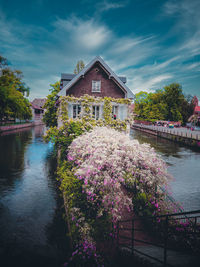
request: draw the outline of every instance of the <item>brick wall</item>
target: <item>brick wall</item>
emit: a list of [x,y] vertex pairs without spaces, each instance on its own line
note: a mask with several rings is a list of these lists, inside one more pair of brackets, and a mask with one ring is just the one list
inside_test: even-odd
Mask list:
[[[98,97],[104,97],[106,96],[114,98],[125,98],[125,94],[122,90],[113,80],[109,78],[107,74],[101,67],[97,62],[85,75],[84,78],[80,78],[80,80],[69,89],[66,93],[68,95],[72,95],[76,97],[80,97],[85,94]],[[101,92],[92,92],[92,80],[101,80]]]

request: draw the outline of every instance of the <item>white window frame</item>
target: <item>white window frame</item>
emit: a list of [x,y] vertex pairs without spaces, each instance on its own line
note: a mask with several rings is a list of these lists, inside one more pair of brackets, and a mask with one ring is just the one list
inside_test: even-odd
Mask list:
[[101,92],[101,80],[92,80],[92,92]]
[[118,118],[119,106],[115,105],[113,105],[112,108],[112,115],[113,119],[115,114],[116,116],[116,120]]
[[93,105],[92,108],[92,117],[97,120],[100,118],[100,106],[98,105]]
[[72,117],[75,118],[79,117],[81,112],[81,105],[79,104],[73,104],[72,107]]

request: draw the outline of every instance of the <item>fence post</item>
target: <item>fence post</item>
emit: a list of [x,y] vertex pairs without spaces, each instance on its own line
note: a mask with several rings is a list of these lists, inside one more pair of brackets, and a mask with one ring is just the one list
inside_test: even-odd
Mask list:
[[168,241],[167,243],[168,239],[168,216],[166,216],[165,225],[165,229],[164,244],[164,267],[168,266],[167,265],[167,245]]
[[131,252],[133,256],[134,253],[134,219],[132,219],[132,232],[131,245]]
[[117,249],[119,249],[119,221],[117,221]]
[[195,217],[194,229],[194,233],[195,237],[194,236],[195,240],[195,249],[196,251],[197,241],[197,217]]

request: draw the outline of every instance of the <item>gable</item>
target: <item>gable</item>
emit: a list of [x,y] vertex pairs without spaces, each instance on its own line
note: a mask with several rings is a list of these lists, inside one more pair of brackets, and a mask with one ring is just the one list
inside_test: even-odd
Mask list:
[[43,107],[46,101],[46,98],[35,98],[31,103],[32,105],[37,106],[40,108],[44,108]]
[[[85,74],[82,78],[81,76],[79,80],[66,91],[66,95],[72,95],[78,97],[80,97],[86,94],[97,97],[104,97],[121,98],[125,98],[126,91],[124,90],[110,78],[109,79],[109,75],[110,74],[105,71],[100,63],[96,62]],[[100,81],[101,86],[100,91],[101,92],[93,92],[92,89],[92,82],[94,81]]]
[[[68,92],[69,90],[72,95],[72,93],[77,95],[78,91],[76,84],[79,83],[81,79],[84,79],[91,69],[92,70],[96,65],[96,64],[100,66],[103,71],[108,75],[107,79],[110,80],[109,85],[108,89],[105,95],[101,95],[104,96],[109,96],[108,93],[113,93],[114,88],[115,88],[115,92],[117,92],[117,94],[124,95],[123,97],[128,98],[134,98],[134,95],[130,89],[125,85],[124,81],[117,76],[103,60],[101,57],[97,57],[91,61],[82,71],[78,74],[68,83],[64,86],[58,94],[58,96],[63,96],[67,94],[68,96],[69,92]],[[89,90],[89,84],[86,89]],[[75,91],[74,91],[76,88],[76,94]],[[79,89],[80,91],[80,87],[79,85]],[[105,94],[105,90],[104,88],[104,92]]]

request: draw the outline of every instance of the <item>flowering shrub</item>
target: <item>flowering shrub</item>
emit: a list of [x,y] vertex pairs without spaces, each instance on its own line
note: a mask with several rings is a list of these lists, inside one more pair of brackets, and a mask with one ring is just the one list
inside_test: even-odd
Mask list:
[[[146,144],[141,145],[135,140],[130,140],[129,137],[124,134],[105,127],[97,127],[91,132],[84,134],[73,141],[68,150],[68,160],[74,162],[75,171],[75,175],[78,179],[83,181],[83,190],[87,195],[87,200],[100,207],[98,213],[100,217],[103,211],[103,210],[110,213],[114,222],[121,219],[121,214],[125,207],[129,211],[133,209],[132,200],[125,192],[124,194],[123,186],[141,193],[147,194],[150,196],[155,194],[155,187],[158,185],[163,185],[167,183],[169,177],[166,171],[166,167],[163,161],[156,154],[152,148]],[[157,195],[162,195],[163,193],[157,189]],[[158,204],[154,205],[158,210]]]
[[61,159],[63,159],[63,153],[65,157],[65,151],[75,138],[92,129],[97,126],[101,127],[107,125],[111,126],[110,127],[120,131],[125,131],[127,126],[127,122],[116,119],[118,120],[110,120],[110,122],[109,123],[103,120],[96,120],[91,118],[87,120],[85,117],[80,119],[79,118],[75,119],[63,119],[63,125],[59,128],[55,127],[51,127],[50,129],[46,131],[46,136],[45,134],[44,139],[47,141],[52,141],[59,150],[60,148],[61,155]]
[[75,247],[75,251],[73,252],[71,257],[68,262],[69,263],[64,264],[64,266],[104,266],[102,262],[102,259],[98,254],[96,250],[96,247],[94,243],[91,243],[86,240],[83,240],[83,242]]
[[167,185],[169,177],[167,173],[165,164],[162,160],[148,144],[139,144],[137,140],[132,140],[125,134],[117,131],[111,128],[103,127],[95,127],[94,129],[81,135],[73,140],[71,144],[65,152],[66,159],[60,168],[58,174],[61,180],[61,188],[66,196],[67,201],[68,213],[74,243],[79,245],[77,252],[73,255],[72,259],[79,259],[80,256],[87,257],[82,245],[86,242],[89,246],[90,255],[97,256],[95,241],[114,236],[117,221],[121,219],[125,213],[130,212],[134,210],[138,212],[148,210],[151,214],[159,214],[163,210],[164,204],[164,194],[160,187],[161,186]]

